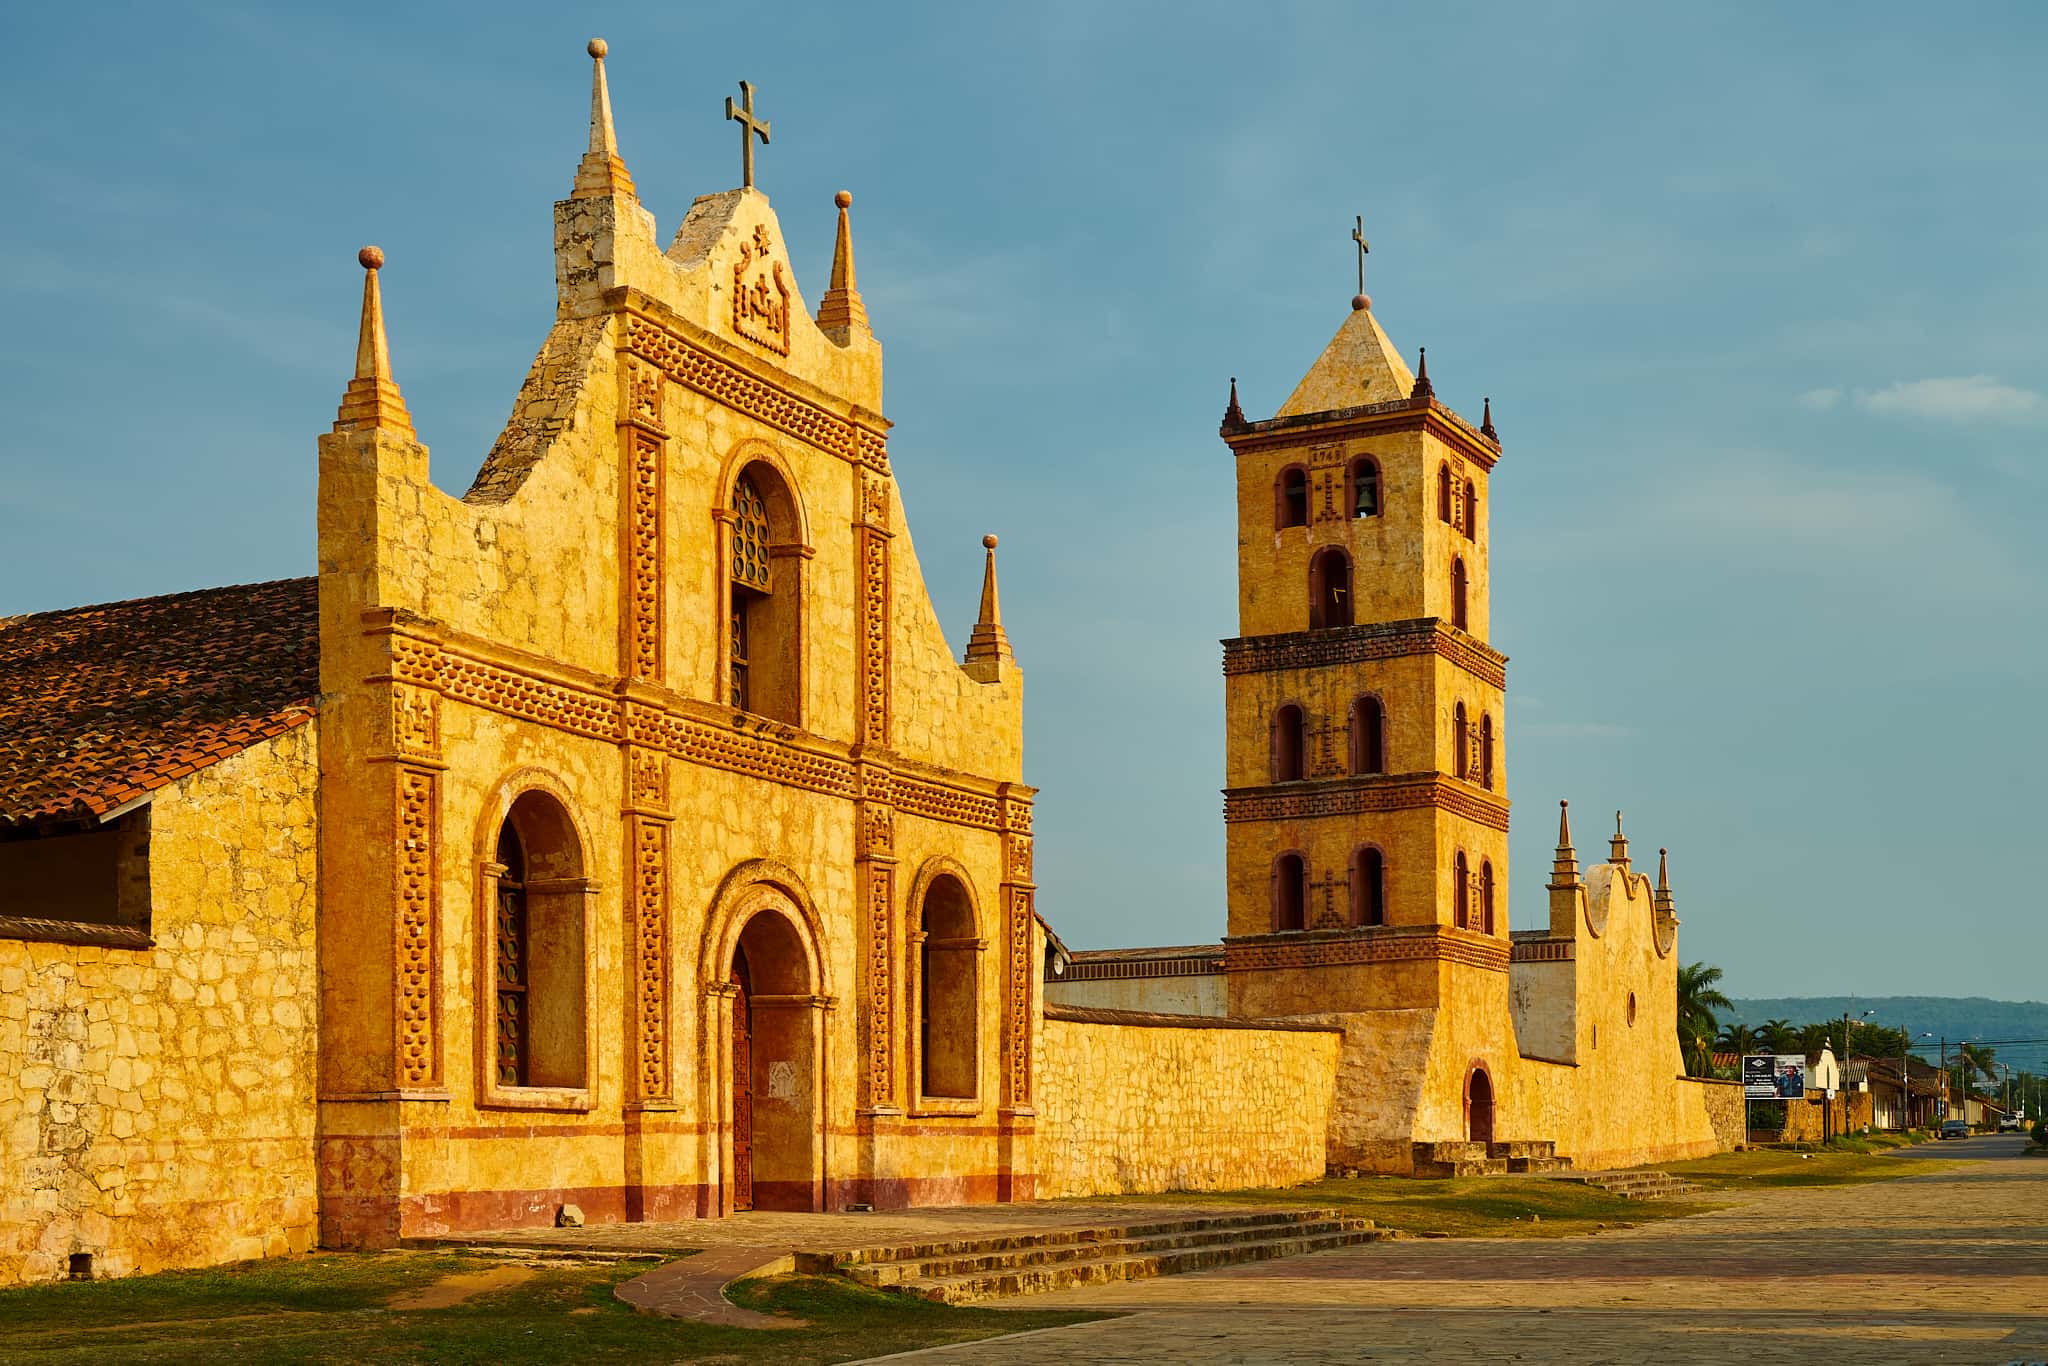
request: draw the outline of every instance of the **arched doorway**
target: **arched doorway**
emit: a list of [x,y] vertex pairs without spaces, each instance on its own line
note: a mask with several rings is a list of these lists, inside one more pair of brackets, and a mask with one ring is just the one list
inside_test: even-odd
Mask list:
[[1494,1135],[1494,1094],[1489,1074],[1482,1068],[1474,1068],[1468,1080],[1467,1090],[1468,1140],[1475,1143],[1492,1143]]
[[730,1208],[811,1211],[822,1209],[820,1058],[820,997],[815,993],[809,956],[796,924],[785,912],[771,907],[758,910],[745,922],[733,950],[727,979],[732,989],[730,1044],[731,1111]]

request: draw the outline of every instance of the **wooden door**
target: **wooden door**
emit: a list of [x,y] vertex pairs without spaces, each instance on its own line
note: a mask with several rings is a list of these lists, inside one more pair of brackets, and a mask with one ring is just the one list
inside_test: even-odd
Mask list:
[[1471,1077],[1469,1095],[1469,1140],[1476,1143],[1491,1143],[1493,1139],[1494,1100],[1490,1079],[1485,1071],[1475,1071]]
[[735,1211],[751,1210],[753,1206],[752,1030],[749,975],[744,954],[736,951],[732,979],[738,989],[734,999],[732,1032],[733,1140],[733,1207]]

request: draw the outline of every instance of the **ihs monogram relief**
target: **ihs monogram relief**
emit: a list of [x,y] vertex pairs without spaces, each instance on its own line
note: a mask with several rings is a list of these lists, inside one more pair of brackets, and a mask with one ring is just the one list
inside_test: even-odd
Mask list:
[[773,240],[765,225],[757,225],[751,240],[741,243],[733,271],[733,327],[738,334],[783,356],[789,355],[790,315],[790,291],[784,266],[772,258]]

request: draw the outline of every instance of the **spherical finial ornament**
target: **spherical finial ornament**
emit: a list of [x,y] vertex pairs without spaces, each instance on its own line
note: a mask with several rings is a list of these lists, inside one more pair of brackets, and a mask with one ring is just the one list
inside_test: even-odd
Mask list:
[[605,40],[593,37],[587,44],[587,52],[593,59],[602,59],[608,54],[608,46]]
[[849,208],[852,202],[852,197],[849,191],[843,189],[835,193],[834,200],[836,207],[843,210]]
[[373,245],[367,245],[360,249],[358,256],[359,263],[364,269],[373,271],[381,268],[385,262],[385,255],[380,247]]
[[987,534],[982,539],[982,543],[986,549],[991,550],[995,549],[998,544],[998,537],[994,534]]
[[1353,297],[1351,304],[1353,311],[1365,311],[1371,309],[1371,299],[1367,294],[1361,293]]

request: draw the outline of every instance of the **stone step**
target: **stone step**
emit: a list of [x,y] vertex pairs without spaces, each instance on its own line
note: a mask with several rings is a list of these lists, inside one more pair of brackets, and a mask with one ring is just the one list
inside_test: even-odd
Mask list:
[[1496,1158],[1519,1159],[1552,1158],[1556,1156],[1554,1142],[1549,1140],[1506,1140],[1488,1144],[1488,1155]]
[[1030,1249],[1087,1247],[1109,1243],[1220,1230],[1253,1231],[1337,1218],[1339,1212],[1326,1208],[1292,1209],[1284,1208],[1176,1218],[1168,1217],[1124,1224],[1080,1226],[990,1235],[964,1239],[940,1239],[880,1245],[827,1253],[800,1253],[802,1269],[817,1272],[843,1271],[861,1265],[973,1256]]
[[1355,1231],[1360,1221],[1331,1218],[1271,1223],[1252,1227],[1231,1227],[1149,1234],[1132,1238],[1049,1245],[955,1256],[939,1255],[907,1260],[875,1261],[846,1266],[842,1273],[857,1283],[877,1288],[892,1288],[912,1282],[975,1277],[1088,1261],[1124,1259],[1213,1249],[1278,1236],[1293,1238],[1318,1238]]
[[930,1301],[959,1304],[995,1297],[1039,1293],[1079,1285],[1100,1284],[1178,1274],[1249,1262],[1274,1259],[1358,1244],[1391,1236],[1387,1231],[1368,1226],[1364,1221],[1345,1221],[1359,1226],[1311,1235],[1247,1239],[1205,1247],[1127,1256],[1104,1256],[1008,1270],[906,1280],[891,1288]]
[[1596,1187],[1625,1199],[1658,1199],[1693,1193],[1701,1189],[1694,1184],[1665,1172],[1639,1171],[1638,1172],[1576,1173],[1553,1178]]
[[1552,1155],[1509,1157],[1506,1160],[1509,1174],[1542,1173],[1562,1172],[1570,1168],[1570,1159]]

